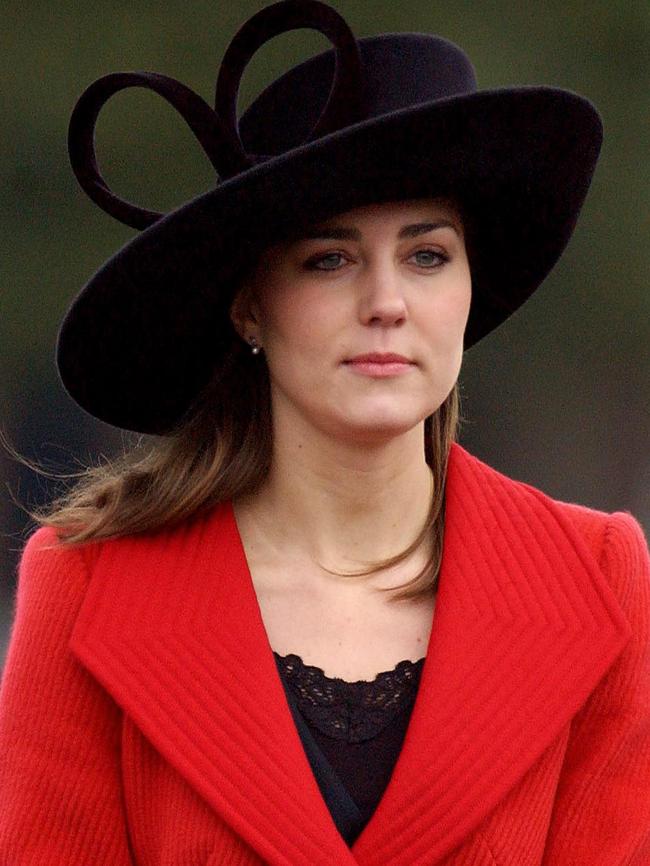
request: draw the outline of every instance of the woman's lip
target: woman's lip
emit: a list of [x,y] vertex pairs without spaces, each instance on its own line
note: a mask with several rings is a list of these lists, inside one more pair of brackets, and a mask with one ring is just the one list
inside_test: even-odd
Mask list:
[[345,364],[356,372],[365,375],[379,378],[397,375],[405,372],[411,369],[415,365],[410,362],[380,362],[358,361],[350,361]]
[[368,354],[360,355],[345,361],[345,363],[358,363],[362,362],[375,363],[413,363],[411,360],[403,356],[392,353],[387,353],[383,355],[380,353],[370,353]]

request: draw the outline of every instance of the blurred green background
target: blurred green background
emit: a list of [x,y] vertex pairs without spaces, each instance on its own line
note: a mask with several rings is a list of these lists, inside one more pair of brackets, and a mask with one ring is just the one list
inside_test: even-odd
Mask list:
[[[358,37],[391,31],[434,32],[460,44],[474,61],[480,88],[525,84],[551,84],[577,91],[594,101],[604,118],[605,142],[595,178],[571,243],[556,268],[536,295],[507,323],[466,355],[462,374],[464,422],[461,443],[497,469],[539,487],[555,497],[606,510],[627,509],[650,527],[649,379],[650,151],[650,3],[625,0],[602,2],[466,2],[332,0]],[[96,209],[77,185],[69,167],[66,143],[68,116],[83,89],[101,75],[118,70],[154,70],[179,79],[211,102],[219,63],[231,38],[245,19],[268,4],[261,2],[154,2],[108,0],[100,4],[16,2],[3,3],[1,190],[0,425],[21,452],[55,470],[68,470],[121,448],[128,436],[89,417],[68,398],[57,378],[53,359],[57,327],[73,296],[99,265],[135,233]],[[143,206],[166,211],[214,185],[213,171],[181,118],[154,93],[135,88],[117,95],[105,106],[97,126],[97,152],[101,168],[113,190]],[[34,504],[53,494],[53,486],[0,454],[0,662],[11,622],[17,556],[29,526],[15,500]],[[245,71],[240,96],[240,113],[266,84],[293,64],[330,46],[320,33],[302,30],[277,37],[260,49]]]

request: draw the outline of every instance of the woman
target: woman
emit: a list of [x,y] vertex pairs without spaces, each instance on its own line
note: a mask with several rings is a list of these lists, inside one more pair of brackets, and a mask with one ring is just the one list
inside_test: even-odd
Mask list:
[[[157,436],[114,465],[94,470],[44,513],[21,558],[16,615],[0,700],[0,863],[7,864],[411,864],[457,866],[646,865],[650,858],[650,564],[641,527],[629,513],[606,514],[559,501],[490,469],[455,443],[458,377],[463,351],[502,322],[538,287],[568,242],[596,164],[602,130],[594,106],[575,94],[545,87],[477,91],[468,58],[447,41],[425,34],[390,34],[356,41],[336,11],[312,0],[282,0],[249,19],[230,44],[219,73],[216,113],[186,86],[154,73],[117,73],[91,84],[75,108],[69,129],[72,164],[83,187],[107,212],[144,231],[101,268],[74,301],[60,331],[57,360],[63,383],[81,407],[114,426]],[[118,89],[150,86],[185,117],[221,176],[217,187],[164,217],[117,199],[98,172],[93,146],[94,124],[102,104]],[[236,120],[238,80],[254,51],[275,34],[303,26],[319,28],[336,47],[282,75]]]

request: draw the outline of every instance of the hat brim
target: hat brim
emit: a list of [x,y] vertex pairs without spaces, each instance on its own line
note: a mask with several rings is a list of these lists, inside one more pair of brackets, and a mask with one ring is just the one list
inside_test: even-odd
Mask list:
[[251,264],[262,247],[288,236],[297,227],[368,203],[445,195],[457,200],[464,215],[472,275],[472,300],[464,347],[469,348],[504,321],[532,294],[556,263],[571,236],[593,174],[603,138],[599,114],[587,98],[552,87],[528,86],[483,91],[426,103],[361,122],[258,164],[176,209],[131,240],[96,272],[72,303],[59,332],[56,357],[60,378],[71,397],[93,416],[118,427],[144,433],[165,434],[179,421],[231,346],[234,333],[227,312],[239,272]]

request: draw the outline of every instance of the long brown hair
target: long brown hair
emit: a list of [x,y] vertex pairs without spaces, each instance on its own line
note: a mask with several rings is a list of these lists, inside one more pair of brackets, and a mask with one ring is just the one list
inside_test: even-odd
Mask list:
[[[272,449],[271,397],[268,370],[265,361],[251,355],[246,345],[237,337],[224,367],[207,385],[177,428],[168,435],[141,439],[119,456],[69,476],[76,480],[68,489],[39,509],[25,509],[36,523],[57,528],[61,545],[75,545],[170,527],[239,495],[253,493],[261,486],[271,466]],[[430,535],[431,555],[422,570],[407,583],[381,590],[391,592],[394,600],[419,598],[432,594],[438,577],[442,555],[446,466],[451,443],[456,439],[459,416],[459,396],[456,384],[439,409],[424,421],[425,458],[432,471],[434,491],[429,513],[420,533],[405,550],[362,571],[345,573],[351,577],[368,575],[393,566],[410,556]],[[42,469],[13,452],[14,456],[38,472]]]

